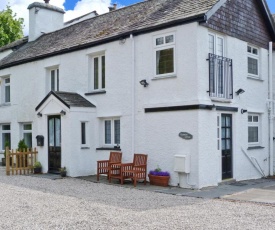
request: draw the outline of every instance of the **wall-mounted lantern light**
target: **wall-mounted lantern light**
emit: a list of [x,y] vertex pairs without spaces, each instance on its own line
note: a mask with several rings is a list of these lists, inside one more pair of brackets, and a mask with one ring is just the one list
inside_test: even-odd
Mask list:
[[61,110],[60,113],[62,116],[66,115],[66,112],[63,110]]
[[247,112],[247,110],[245,109],[241,109],[241,114],[243,114]]
[[145,80],[147,79],[144,79],[140,81],[141,82],[139,83],[145,87],[146,87],[150,84]]
[[240,89],[239,89],[235,92],[238,96],[239,95],[245,92],[241,87]]
[[42,117],[42,115],[39,111],[39,113],[37,113],[37,117],[40,118]]

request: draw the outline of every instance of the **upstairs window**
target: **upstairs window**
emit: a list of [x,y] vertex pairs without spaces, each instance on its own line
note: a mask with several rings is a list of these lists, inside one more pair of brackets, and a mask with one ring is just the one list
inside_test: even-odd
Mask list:
[[156,68],[155,73],[156,77],[166,76],[168,75],[175,74],[175,35],[173,34],[169,34],[167,35],[159,36],[154,38],[155,44],[155,62]]
[[105,89],[105,55],[100,55],[93,57],[93,74],[94,86],[94,90],[103,89]]
[[259,49],[255,47],[249,45],[247,46],[248,62],[248,73],[250,76],[258,78],[259,76]]
[[59,69],[57,68],[58,69],[54,69],[50,70],[50,90],[53,91],[59,91]]
[[10,103],[11,99],[10,92],[10,77],[6,77],[1,79],[2,83],[1,92],[2,90],[1,96],[2,94],[1,98],[2,98],[1,102],[4,103]]

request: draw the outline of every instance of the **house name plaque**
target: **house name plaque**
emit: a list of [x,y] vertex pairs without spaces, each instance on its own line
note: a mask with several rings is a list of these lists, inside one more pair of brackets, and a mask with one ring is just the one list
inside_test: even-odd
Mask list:
[[181,132],[179,133],[179,137],[180,137],[186,140],[190,140],[193,139],[193,135],[189,134],[191,133],[185,132]]

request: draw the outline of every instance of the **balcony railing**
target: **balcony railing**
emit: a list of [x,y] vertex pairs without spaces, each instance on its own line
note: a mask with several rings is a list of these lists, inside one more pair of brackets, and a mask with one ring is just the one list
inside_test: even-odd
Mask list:
[[209,60],[208,58],[209,64],[209,95],[210,97],[226,99],[233,99],[233,64],[232,59],[227,58],[216,55],[209,53]]

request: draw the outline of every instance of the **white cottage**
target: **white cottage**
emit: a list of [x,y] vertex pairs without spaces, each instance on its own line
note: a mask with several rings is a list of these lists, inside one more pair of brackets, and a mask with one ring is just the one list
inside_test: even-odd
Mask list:
[[44,172],[56,172],[62,165],[67,167],[69,176],[75,177],[96,174],[96,160],[108,158],[110,151],[119,150],[123,152],[123,162],[130,162],[134,153],[148,153],[148,171],[158,166],[171,173],[170,184],[196,188],[215,185],[227,179],[243,180],[262,177],[273,174],[273,110],[271,93],[272,89],[272,43],[275,39],[274,23],[265,0],[149,0],[119,9],[114,8],[109,12],[100,16],[95,12],[67,23],[63,23],[63,10],[47,3],[34,3],[29,6],[30,14],[30,31],[28,41],[24,39],[4,47],[0,48],[0,77],[1,81],[0,128],[1,135],[0,144],[3,151],[6,140],[10,141],[11,147],[16,148],[18,141],[24,137],[29,146],[37,147],[36,136],[44,137],[44,146],[38,146],[39,156]]

